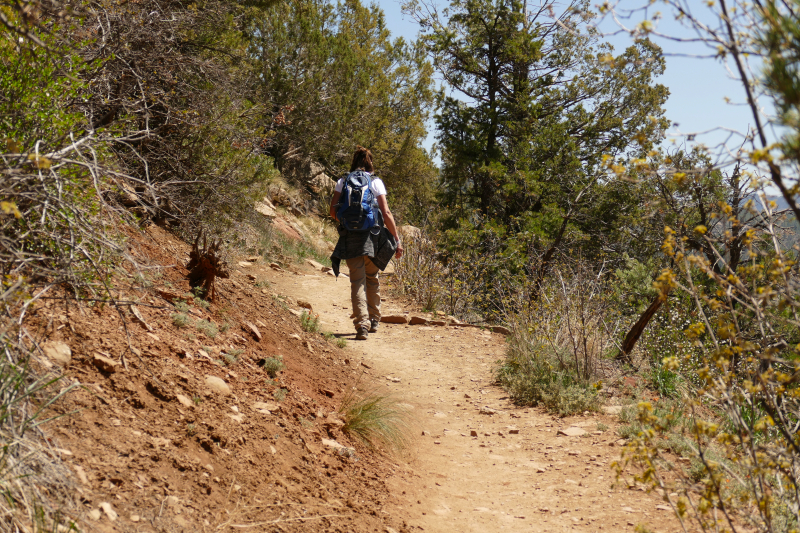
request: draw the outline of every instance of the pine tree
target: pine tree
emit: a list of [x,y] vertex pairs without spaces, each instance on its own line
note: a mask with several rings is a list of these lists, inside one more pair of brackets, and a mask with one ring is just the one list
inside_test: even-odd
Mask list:
[[568,234],[597,246],[607,220],[615,218],[620,200],[635,201],[633,194],[604,203],[604,196],[622,191],[609,176],[608,161],[648,151],[667,125],[661,109],[668,95],[667,89],[652,82],[665,69],[658,46],[643,39],[617,56],[585,26],[590,18],[584,2],[573,2],[560,16],[553,18],[557,3],[547,1],[533,12],[522,0],[453,0],[441,14],[432,6],[415,0],[404,7],[420,21],[427,52],[453,92],[441,95],[436,119],[443,160],[442,181],[445,202],[453,207],[450,225],[484,228],[500,233],[506,255],[523,264],[535,255],[546,265]]

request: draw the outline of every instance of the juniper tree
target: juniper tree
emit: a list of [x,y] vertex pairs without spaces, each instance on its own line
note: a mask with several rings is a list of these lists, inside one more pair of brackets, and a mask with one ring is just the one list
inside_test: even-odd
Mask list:
[[264,110],[265,145],[280,167],[286,167],[301,158],[312,158],[322,163],[333,173],[345,170],[356,144],[368,146],[374,154],[382,177],[392,192],[410,200],[417,194],[417,200],[428,197],[435,174],[430,158],[420,146],[426,135],[425,122],[433,98],[432,69],[420,47],[401,38],[392,39],[386,26],[383,12],[375,5],[367,7],[357,0],[349,0],[338,4],[316,0],[278,3],[253,20],[251,29],[252,51],[260,73],[258,90]]
[[618,55],[586,27],[590,18],[584,2],[574,2],[556,16],[557,2],[546,2],[531,11],[527,3],[517,0],[454,0],[441,12],[435,5],[416,0],[404,6],[419,21],[426,50],[452,91],[440,95],[436,120],[443,165],[441,175],[444,202],[451,207],[450,227],[487,228],[500,235],[498,251],[512,259],[512,269],[525,265],[529,275],[539,279],[569,234],[572,242],[600,243],[605,233],[612,233],[614,217],[636,198],[607,176],[608,159],[646,153],[666,128],[662,107],[668,95],[667,89],[653,81],[665,68],[657,45],[642,39]]

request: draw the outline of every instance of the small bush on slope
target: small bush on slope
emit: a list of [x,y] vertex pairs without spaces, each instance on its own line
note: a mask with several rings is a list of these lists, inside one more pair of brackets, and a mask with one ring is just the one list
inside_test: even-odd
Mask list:
[[395,451],[401,451],[410,445],[410,427],[406,411],[390,396],[377,393],[373,391],[359,392],[352,390],[343,399],[339,412],[343,416],[344,422],[343,431],[359,439],[370,447],[384,446]]

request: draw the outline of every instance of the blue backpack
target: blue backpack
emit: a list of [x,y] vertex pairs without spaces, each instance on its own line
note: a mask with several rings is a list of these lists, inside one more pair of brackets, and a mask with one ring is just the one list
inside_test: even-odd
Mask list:
[[345,178],[337,212],[337,218],[347,231],[367,231],[379,225],[379,219],[377,201],[370,187],[371,181],[371,175],[364,171],[358,170],[351,173]]

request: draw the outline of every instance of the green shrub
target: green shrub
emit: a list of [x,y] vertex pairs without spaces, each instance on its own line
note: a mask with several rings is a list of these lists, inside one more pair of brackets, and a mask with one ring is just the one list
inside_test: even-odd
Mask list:
[[513,340],[506,359],[496,372],[497,379],[517,405],[542,405],[549,411],[560,416],[566,416],[587,411],[597,411],[600,403],[596,388],[579,380],[572,369],[567,366],[552,352],[552,348],[539,344],[528,344]]
[[648,377],[651,388],[656,391],[664,398],[673,398],[678,395],[679,387],[681,380],[681,375],[668,369],[662,364],[656,362],[652,364]]
[[190,318],[184,313],[175,313],[171,315],[173,324],[178,328],[182,328],[186,326],[190,323]]
[[219,331],[217,327],[214,323],[207,320],[200,320],[195,323],[195,327],[202,332],[208,337],[212,339],[216,337]]
[[304,331],[312,333],[315,333],[319,331],[319,316],[308,312],[304,310],[300,317],[301,326]]
[[273,394],[274,399],[279,402],[283,401],[288,393],[288,389],[282,388],[278,388]]
[[277,373],[285,369],[285,366],[283,362],[282,358],[269,357],[263,359],[260,363],[261,367],[266,371],[270,378],[275,379],[277,375]]
[[336,346],[342,349],[344,349],[347,345],[347,341],[345,338],[341,337],[336,339]]

